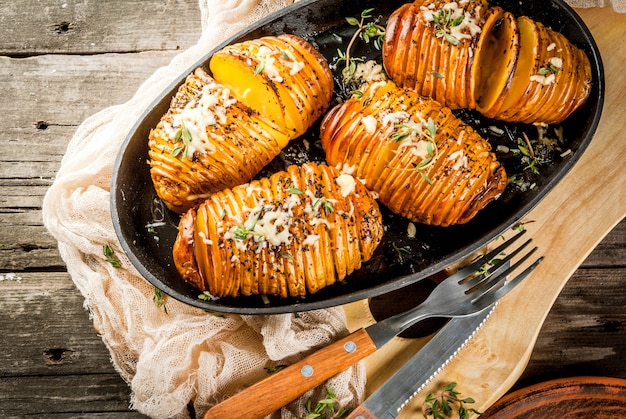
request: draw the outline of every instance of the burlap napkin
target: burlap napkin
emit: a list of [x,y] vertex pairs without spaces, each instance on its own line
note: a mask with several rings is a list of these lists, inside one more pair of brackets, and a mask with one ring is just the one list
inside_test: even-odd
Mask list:
[[[129,102],[106,109],[87,119],[78,129],[70,142],[55,181],[43,200],[44,224],[59,242],[58,247],[73,281],[83,295],[97,331],[110,351],[115,368],[130,385],[133,409],[155,418],[188,417],[187,403],[193,403],[195,411],[200,414],[213,404],[267,375],[266,367],[291,363],[314,348],[324,345],[347,333],[344,312],[340,307],[304,313],[268,316],[212,315],[166,297],[163,308],[154,303],[155,289],[136,272],[123,253],[114,232],[109,206],[109,187],[114,161],[126,134],[155,97],[181,73],[217,44],[259,18],[292,2],[288,0],[200,0],[203,34],[197,45],[180,54],[166,67],[160,69],[143,84]],[[364,392],[365,369],[360,363],[328,382],[343,406],[354,406]],[[310,398],[315,401],[326,396],[325,391],[319,390],[305,395],[273,416],[302,418],[306,416],[303,404]],[[103,247],[106,243],[112,247],[122,266],[118,269],[106,262]]]

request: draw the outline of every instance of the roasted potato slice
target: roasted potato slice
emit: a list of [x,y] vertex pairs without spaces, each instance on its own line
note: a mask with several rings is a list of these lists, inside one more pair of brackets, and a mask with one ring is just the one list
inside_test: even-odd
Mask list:
[[515,16],[499,7],[492,7],[489,11],[483,26],[483,34],[480,38],[475,50],[476,58],[471,73],[473,78],[470,82],[473,87],[476,100],[476,109],[487,117],[494,117],[505,99],[508,87],[511,83],[519,53],[519,32]]
[[383,52],[383,56],[388,55],[383,60],[387,74],[392,78],[399,77],[399,83],[403,83],[404,77],[410,77],[410,74],[406,67],[409,60],[409,53],[415,54],[420,49],[415,47],[415,40],[412,38],[415,25],[411,25],[401,24],[406,20],[413,22],[415,17],[415,9],[410,3],[406,3],[394,11],[388,19],[384,41]]
[[360,97],[353,97],[332,109],[323,120],[321,126],[321,141],[328,163],[351,171],[353,176],[364,181],[366,186],[377,193],[380,201],[396,213],[416,222],[441,226],[465,223],[475,216],[478,211],[501,194],[507,184],[506,173],[491,151],[489,143],[470,127],[454,116],[450,110],[436,101],[421,97],[412,90],[398,87],[391,81],[365,84]]
[[507,88],[506,96],[499,109],[497,114],[502,114],[512,106],[518,102],[527,89],[529,84],[531,83],[530,78],[533,73],[535,60],[538,55],[539,41],[539,32],[534,21],[527,17],[523,16],[517,19],[517,24],[520,36],[520,44],[519,55],[515,65],[515,69],[510,84]]
[[288,141],[288,132],[235,99],[225,87],[219,84],[202,69],[198,69],[187,77],[173,98],[169,109],[149,135],[148,152],[151,177],[158,195],[171,210],[181,213],[200,202],[213,192],[248,181],[275,157]]
[[259,294],[286,297],[303,297],[343,279],[370,259],[383,234],[382,217],[376,201],[362,183],[330,166],[307,163],[300,166],[291,166],[285,171],[229,189],[217,192],[196,208],[191,209],[181,218],[178,236],[173,249],[174,262],[182,277],[198,288],[218,297]]
[[[519,76],[527,76],[525,83],[525,90],[517,100],[506,99],[496,118],[511,122],[555,124],[564,120],[586,100],[589,94],[591,85],[590,63],[585,53],[574,46],[561,34],[545,26],[539,22],[533,22],[528,18],[520,17],[519,21],[522,28],[529,26],[537,40],[537,46],[532,69],[529,74],[525,72]],[[516,96],[518,92],[512,89],[511,95]]]
[[328,107],[332,96],[333,88],[332,73],[324,57],[305,40],[290,34],[285,34],[278,36],[270,36],[230,45],[214,54],[210,61],[210,69],[215,79],[229,88],[236,98],[280,125],[286,127],[292,138],[302,135]]

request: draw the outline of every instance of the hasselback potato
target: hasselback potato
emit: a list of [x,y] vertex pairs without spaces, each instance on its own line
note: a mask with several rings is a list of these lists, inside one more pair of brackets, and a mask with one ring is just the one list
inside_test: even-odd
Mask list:
[[306,41],[294,35],[284,34],[276,37],[270,36],[230,45],[214,54],[210,61],[210,69],[216,80],[230,88],[234,95],[249,106],[268,117],[277,124],[286,128],[292,138],[302,135],[328,107],[333,93],[333,81],[331,71],[325,58]]
[[247,41],[227,47],[213,56],[210,65],[213,76],[200,68],[188,76],[175,95],[167,112],[149,135],[149,160],[152,180],[158,195],[172,211],[182,213],[205,199],[213,192],[249,181],[285,147],[290,140],[302,134],[329,105],[332,96],[333,82],[328,64],[314,48],[305,41],[291,34]]
[[259,294],[286,297],[303,297],[337,281],[342,280],[369,259],[380,241],[383,231],[381,215],[377,204],[368,190],[360,182],[330,166],[306,163],[301,166],[292,165],[285,170],[262,179],[217,192],[196,208],[190,209],[180,220],[179,233],[173,249],[174,262],[182,277],[201,290],[205,290],[215,297]]
[[172,100],[170,108],[150,134],[149,141],[149,161],[151,175],[157,194],[171,210],[181,213],[205,199],[214,192],[249,180],[274,158],[287,143],[289,137],[283,129],[235,99],[226,88],[215,82],[203,69],[198,69],[188,76]]
[[366,84],[361,93],[332,109],[321,123],[321,140],[328,164],[339,166],[364,182],[367,187],[379,194],[379,201],[396,213],[416,222],[441,226],[465,223],[475,216],[478,211],[501,194],[507,183],[505,170],[497,160],[488,142],[469,126],[453,115],[451,111],[434,100],[421,97],[412,90],[400,88],[391,81]]
[[476,109],[485,116],[511,122],[534,123],[559,123],[582,105],[589,96],[591,87],[591,66],[586,54],[572,44],[561,34],[525,16],[517,17],[498,6],[490,7],[485,0],[471,0],[463,2],[440,0],[417,0],[399,7],[390,17],[383,46],[383,63],[388,74],[400,86],[414,89],[421,95],[432,98],[453,109],[460,108]]

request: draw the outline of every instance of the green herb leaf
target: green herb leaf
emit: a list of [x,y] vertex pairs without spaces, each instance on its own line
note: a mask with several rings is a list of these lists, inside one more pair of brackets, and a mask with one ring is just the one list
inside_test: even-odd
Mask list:
[[327,215],[333,212],[334,208],[332,204],[327,198],[323,197],[317,199],[313,205],[313,208],[320,206],[322,207]]
[[289,186],[287,190],[290,194],[301,195],[305,193],[301,190],[297,188],[296,188],[293,184]]
[[453,27],[459,26],[463,21],[465,16],[463,15],[461,15],[459,16],[451,22],[450,26]]
[[291,57],[289,56],[285,50],[280,50],[280,54],[283,59],[287,61],[291,61]]
[[451,44],[455,46],[459,44],[459,40],[451,34],[445,33],[444,36],[445,40]]
[[256,76],[260,74],[264,69],[265,67],[265,63],[259,63],[255,68],[254,72],[254,76]]
[[211,301],[213,300],[213,296],[207,291],[203,292],[204,293],[199,294],[197,298],[204,301]]
[[427,174],[422,171],[418,170],[418,172],[421,176],[428,184],[432,185],[433,183],[432,181]]
[[[429,133],[433,136],[437,135],[436,134],[437,127],[436,127],[435,123],[431,117],[429,117],[427,123],[427,129]],[[429,146],[431,142],[429,140]],[[429,150],[429,154],[433,154],[430,152]]]
[[264,368],[268,374],[274,374],[278,372],[287,367],[287,365],[283,364],[279,364],[281,365],[278,365],[270,367],[266,367]]
[[366,19],[370,18],[372,17],[371,12],[372,12],[376,9],[374,8],[367,8],[369,9],[364,9],[361,13],[361,18]]
[[105,261],[112,265],[115,268],[120,268],[121,264],[120,260],[116,257],[114,251],[109,244],[105,244],[103,247],[103,253],[105,257]]
[[347,17],[345,18],[347,22],[347,23],[351,25],[352,26],[359,26],[360,24],[359,20],[353,17]]
[[154,293],[153,300],[157,307],[162,308],[163,308],[164,312],[167,313],[167,309],[164,302],[165,300],[165,296],[162,291],[158,288],[154,286]]
[[179,155],[184,149],[186,147],[182,146],[178,146],[174,148],[170,154],[170,156],[175,157]]
[[449,383],[439,394],[429,393],[422,406],[422,411],[425,417],[431,417],[434,419],[442,419],[452,417],[452,413],[456,409],[460,419],[469,419],[469,413],[483,414],[472,408],[467,408],[466,404],[474,403],[474,399],[470,397],[459,399],[460,392],[456,391],[456,383]]

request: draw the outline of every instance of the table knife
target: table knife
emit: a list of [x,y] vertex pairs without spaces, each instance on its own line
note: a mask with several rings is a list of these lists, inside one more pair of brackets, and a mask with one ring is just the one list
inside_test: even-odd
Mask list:
[[351,412],[347,419],[392,419],[398,416],[402,408],[430,382],[466,344],[482,326],[495,308],[495,307],[469,317],[452,319],[423,347],[360,405]]

